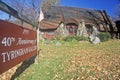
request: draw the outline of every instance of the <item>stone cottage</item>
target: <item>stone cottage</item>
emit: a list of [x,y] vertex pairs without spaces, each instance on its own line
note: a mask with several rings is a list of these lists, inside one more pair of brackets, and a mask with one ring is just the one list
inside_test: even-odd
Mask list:
[[116,29],[114,24],[104,9],[102,12],[101,10],[97,10],[81,8],[69,7],[57,6],[53,6],[49,11],[45,12],[44,11],[43,9],[40,14],[42,18],[43,19],[39,21],[40,25],[40,30],[42,37],[49,39],[53,38],[54,36],[65,37],[70,35],[71,36],[84,36],[89,37],[89,36],[94,34],[94,35],[98,33],[99,32],[110,32],[110,34],[111,34],[113,38],[116,30]]

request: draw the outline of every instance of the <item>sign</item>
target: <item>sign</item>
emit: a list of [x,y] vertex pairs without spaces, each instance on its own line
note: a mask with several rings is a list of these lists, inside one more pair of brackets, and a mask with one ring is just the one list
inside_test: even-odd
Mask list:
[[28,59],[36,54],[37,54],[37,33],[36,31],[25,28],[24,28],[21,26],[16,25],[12,23],[6,21],[0,20],[0,74],[6,71],[19,63],[26,60],[27,59]]

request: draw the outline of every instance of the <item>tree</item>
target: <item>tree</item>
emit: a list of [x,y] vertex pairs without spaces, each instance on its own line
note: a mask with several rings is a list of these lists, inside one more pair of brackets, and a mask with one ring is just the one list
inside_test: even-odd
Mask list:
[[[113,16],[113,20],[116,21],[116,20],[120,20],[120,3],[119,4],[114,8],[116,8],[115,11],[115,15]],[[120,0],[119,1],[119,3],[120,1]]]
[[116,10],[116,14],[119,19],[120,19],[120,4],[118,4]]
[[55,6],[59,4],[59,0],[5,0],[4,2],[6,3],[17,11],[18,11],[18,13],[23,15],[30,19],[30,20],[34,22],[38,22],[38,18],[40,13],[40,7],[45,11],[43,12],[47,12],[50,8],[51,9],[52,6]]
[[31,21],[36,22],[38,19],[39,13],[39,9],[40,11],[39,7],[41,0],[6,0],[6,3],[16,10],[17,12],[18,10],[18,13],[23,15],[30,19]]
[[43,2],[41,4],[42,11],[43,9],[45,13],[50,10],[52,6],[56,6],[59,5],[59,0],[43,0]]

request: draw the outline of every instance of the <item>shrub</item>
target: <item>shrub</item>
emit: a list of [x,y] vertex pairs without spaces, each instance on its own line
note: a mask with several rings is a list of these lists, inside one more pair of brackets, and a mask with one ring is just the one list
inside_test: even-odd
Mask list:
[[88,39],[88,37],[83,36],[79,36],[81,37],[78,37],[78,41],[87,41]]
[[81,36],[69,36],[64,39],[64,40],[68,42],[71,42],[76,41],[74,42],[79,41],[87,41],[89,39],[87,37]]
[[111,35],[107,32],[102,32],[96,36],[100,37],[99,38],[101,42],[103,42],[108,41],[111,37]]

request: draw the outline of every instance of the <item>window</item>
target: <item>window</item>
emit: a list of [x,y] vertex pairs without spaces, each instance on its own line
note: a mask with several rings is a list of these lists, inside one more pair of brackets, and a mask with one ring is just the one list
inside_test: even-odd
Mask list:
[[71,24],[67,24],[67,28],[69,32],[69,33],[73,34],[77,34],[77,32],[78,26],[76,24],[72,23]]
[[91,25],[87,24],[88,25],[84,25],[86,26],[86,30],[89,35],[92,34],[93,30],[93,27]]
[[73,33],[73,27],[71,25],[69,28],[69,32],[72,33]]

